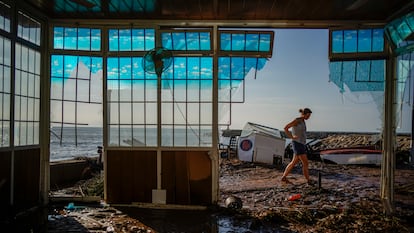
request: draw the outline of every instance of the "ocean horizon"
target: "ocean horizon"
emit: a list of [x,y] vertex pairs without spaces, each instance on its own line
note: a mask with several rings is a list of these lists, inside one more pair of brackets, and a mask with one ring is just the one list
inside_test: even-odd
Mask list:
[[70,160],[79,157],[98,157],[98,146],[103,146],[103,131],[101,127],[77,127],[75,132],[75,127],[63,127],[61,132],[61,127],[52,127],[50,130],[50,161]]
[[[103,147],[103,129],[100,127],[62,127],[52,127],[50,130],[50,161],[56,161],[73,159],[79,157],[94,157],[98,156],[98,146]],[[195,147],[199,146],[203,147],[207,147],[211,146],[212,137],[211,130],[207,129],[174,129],[174,134],[172,133],[173,129],[169,128],[163,130],[162,141],[164,146],[186,146]],[[147,129],[144,134],[144,130],[135,128],[133,133],[130,128],[122,128],[122,132],[115,130],[111,130],[109,145],[116,147],[126,147],[147,145],[148,146],[157,146],[156,128]],[[121,138],[118,134],[121,133]]]
[[[100,127],[77,127],[75,132],[75,127],[63,127],[63,131],[61,132],[59,127],[52,127],[50,137],[50,161],[70,160],[79,157],[95,157],[99,156],[98,151],[98,147],[103,147],[103,129]],[[189,130],[186,137],[185,130],[176,130],[176,136],[173,141],[171,132],[165,133],[162,138],[164,145],[168,146],[173,144],[177,146],[185,146],[186,144],[196,146],[210,146],[209,142],[211,142],[211,131],[207,130],[197,135],[198,131],[196,132]],[[141,145],[156,146],[156,136],[155,129],[148,129],[146,138],[144,135],[134,134],[134,138],[123,137],[121,141],[116,143],[123,147],[130,147],[132,142],[135,145]],[[342,134],[346,135],[355,134],[381,134],[381,132],[361,132],[339,131],[308,131],[308,139],[323,138],[332,134]],[[227,145],[230,138],[222,137],[220,131],[219,139],[222,144]],[[130,131],[124,129],[123,133],[126,135],[132,135]],[[113,134],[114,138],[118,138],[118,134]],[[397,133],[397,135],[407,135],[404,133]]]

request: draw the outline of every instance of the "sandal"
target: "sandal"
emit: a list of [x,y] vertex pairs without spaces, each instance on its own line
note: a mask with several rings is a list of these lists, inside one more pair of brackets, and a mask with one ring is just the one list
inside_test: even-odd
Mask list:
[[281,182],[287,184],[293,184],[293,183],[289,181],[286,177],[282,177]]

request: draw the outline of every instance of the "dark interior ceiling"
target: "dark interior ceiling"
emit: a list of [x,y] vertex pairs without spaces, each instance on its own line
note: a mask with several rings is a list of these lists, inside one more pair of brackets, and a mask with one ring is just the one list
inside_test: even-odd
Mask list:
[[412,0],[16,0],[27,3],[43,12],[49,17],[55,19],[123,19],[146,20],[173,20],[196,21],[208,20],[225,21],[263,21],[271,23],[275,21],[351,21],[355,22],[366,21],[387,22],[414,9]]

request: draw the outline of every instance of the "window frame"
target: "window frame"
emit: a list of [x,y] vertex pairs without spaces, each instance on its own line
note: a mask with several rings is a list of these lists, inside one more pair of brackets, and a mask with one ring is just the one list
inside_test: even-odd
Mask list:
[[[339,31],[356,30],[358,33],[358,30],[365,30],[372,29],[370,30],[379,29],[384,29],[381,27],[366,27],[354,28],[342,27],[340,28],[329,28],[329,45],[328,49],[329,55],[329,61],[339,61],[362,60],[381,60],[386,59],[389,57],[388,46],[388,41],[384,38],[383,51],[379,52],[347,52],[335,53],[331,50],[333,50],[333,35],[332,35],[334,31]],[[357,38],[357,42],[358,44],[358,40]]]

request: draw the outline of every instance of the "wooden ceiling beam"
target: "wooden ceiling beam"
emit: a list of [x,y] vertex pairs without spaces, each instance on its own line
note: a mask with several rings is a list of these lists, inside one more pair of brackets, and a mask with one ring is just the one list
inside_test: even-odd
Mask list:
[[[112,19],[116,18],[133,20],[137,19],[144,20],[148,19],[173,20],[219,20],[223,21],[230,20],[267,20],[271,21],[278,20],[308,20],[312,21],[319,20],[340,20],[344,21],[349,20],[353,21],[388,20],[397,16],[397,15],[414,11],[413,0],[360,0],[352,6],[353,1],[330,0],[315,0],[311,1],[295,0],[223,0],[161,0],[155,1],[155,8],[153,11],[139,12],[130,11],[113,13],[108,10],[109,4],[113,4],[113,0],[101,0],[101,11],[91,11],[85,12],[79,11],[75,8],[71,9],[67,12],[63,12],[65,9],[56,10],[57,1],[51,0],[14,0],[18,3],[23,2],[36,8],[52,19],[56,18]],[[80,6],[72,1],[86,1],[84,0],[61,0],[59,3],[65,2]],[[118,0],[126,2],[138,0]],[[6,2],[15,2],[11,0],[2,0]]]

